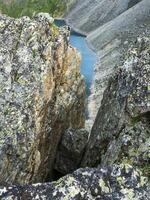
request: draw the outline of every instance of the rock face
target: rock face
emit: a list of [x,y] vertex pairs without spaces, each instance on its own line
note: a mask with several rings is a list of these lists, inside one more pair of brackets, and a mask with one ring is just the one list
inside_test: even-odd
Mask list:
[[73,7],[73,8],[66,17],[67,21],[74,29],[83,34],[87,35],[92,31],[93,31],[101,26],[106,23],[112,20],[122,13],[127,10],[131,7],[137,3],[141,1],[142,0],[123,0],[125,1],[119,0],[98,0],[100,1],[94,0],[89,0],[81,1],[83,0],[78,0]]
[[142,34],[149,35],[150,31],[150,0],[144,0],[139,3],[125,12],[118,16],[108,23],[105,24],[89,34],[87,39],[91,47],[97,51],[98,57],[94,78],[92,89],[92,94],[93,94],[91,102],[94,108],[91,111],[91,115],[95,117],[103,96],[104,91],[106,88],[108,80],[113,73],[115,73],[115,66],[121,64],[121,57],[128,48],[129,44],[134,43],[137,37]]
[[48,177],[50,181],[58,146],[62,136],[68,128],[79,129],[84,127],[84,121],[85,84],[83,78],[80,74],[80,57],[76,50],[69,45],[69,32],[64,28],[59,30],[53,23],[53,19],[47,14],[40,13],[33,19],[26,17],[18,19],[14,19],[4,16],[0,16],[0,114],[0,184],[11,184],[17,183],[21,184],[37,182],[42,182]]
[[116,74],[110,80],[107,88],[104,93],[103,100],[91,132],[90,138],[87,146],[87,150],[83,162],[83,166],[96,166],[99,164],[103,166],[115,163],[129,163],[140,168],[144,174],[150,177],[150,107],[150,98],[149,94],[150,76],[150,38],[144,37],[140,37],[133,46],[129,50],[123,58],[124,62]]
[[73,130],[75,129],[68,129],[64,134],[61,140],[61,142],[59,146],[56,158],[55,169],[62,174],[66,174],[74,171],[78,168],[79,168],[83,154],[85,150],[85,147],[87,143],[89,134],[85,129]]
[[93,50],[97,52],[97,63],[95,69],[94,77],[92,87],[92,94],[89,100],[89,109],[90,119],[94,122],[97,112],[100,106],[104,91],[106,89],[110,76],[115,73],[115,66],[120,65],[121,59],[122,54],[127,51],[129,43],[134,43],[136,39],[139,35],[144,34],[148,35],[150,32],[150,0],[144,0],[141,1],[137,0],[123,0],[102,0],[98,1],[88,0],[83,1],[79,1],[73,9],[66,18],[68,23],[76,30],[87,35],[87,40],[89,45]]
[[142,177],[140,171],[134,169],[129,165],[114,165],[110,167],[99,169],[91,168],[80,169],[75,172],[71,175],[68,175],[56,182],[41,184],[29,185],[25,186],[1,187],[0,190],[0,196],[1,200],[13,199],[17,199],[28,200],[33,199],[33,200],[37,199],[46,200],[44,199],[63,200],[105,200],[103,199],[112,200],[123,200],[127,199],[127,200],[131,199],[142,200],[149,200],[150,194],[149,186],[146,178]]

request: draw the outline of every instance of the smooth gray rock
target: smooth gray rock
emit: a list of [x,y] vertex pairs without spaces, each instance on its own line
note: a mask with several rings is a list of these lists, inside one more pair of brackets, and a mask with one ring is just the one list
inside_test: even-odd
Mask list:
[[115,41],[119,41],[123,44],[125,41],[129,41],[136,37],[144,31],[145,32],[149,31],[150,29],[150,1],[148,0],[144,0],[137,4],[133,7],[124,12],[120,15],[112,20],[108,23],[105,24],[97,29],[96,29],[91,33],[89,34],[87,39],[89,43],[90,43],[94,50],[99,51],[106,48],[109,48],[110,42],[115,43],[117,42]]
[[78,0],[73,7],[73,8],[66,17],[67,23],[74,29],[83,34],[87,35],[92,31],[98,28],[104,24],[112,20],[119,15],[125,11],[130,7],[134,5],[140,1],[140,0],[114,0],[98,0],[100,1],[94,0],[87,0],[81,1],[83,0]]

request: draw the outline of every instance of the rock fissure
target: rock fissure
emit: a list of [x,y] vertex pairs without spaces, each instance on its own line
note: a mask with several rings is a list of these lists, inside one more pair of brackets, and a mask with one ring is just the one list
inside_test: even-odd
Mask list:
[[[2,58],[1,67],[5,72],[1,76],[1,88],[0,92],[3,97],[3,103],[7,94],[8,104],[2,104],[4,112],[1,116],[1,137],[6,138],[1,144],[2,149],[0,151],[2,159],[0,163],[0,172],[1,182],[5,182],[7,176],[7,183],[24,183],[42,182],[46,179],[47,175],[52,173],[58,145],[62,135],[69,127],[76,128],[84,128],[84,112],[85,86],[84,81],[80,74],[80,57],[76,50],[71,47],[68,42],[69,32],[63,28],[60,30],[53,25],[53,19],[47,14],[39,14],[33,19],[27,18],[13,19],[16,26],[12,25],[5,29],[5,32],[0,35],[1,39],[1,43],[0,54],[6,49],[11,48],[13,53],[16,58],[12,59],[6,58],[7,54]],[[5,92],[8,82],[3,81],[6,77],[12,79],[13,74],[9,71],[18,71],[14,82],[11,81],[9,87],[9,93]],[[11,18],[4,16],[0,16],[1,27],[5,20],[5,27]],[[25,24],[20,29],[20,38],[17,27],[21,23]],[[6,146],[7,152],[10,148],[10,154],[6,153],[3,146]],[[12,128],[5,125],[7,123],[11,123]],[[8,131],[3,137],[3,131]],[[8,67],[8,75],[5,71]],[[2,40],[7,36],[7,40]]]
[[[95,200],[99,199],[118,200],[130,199],[135,200],[150,200],[150,112],[149,102],[150,48],[149,27],[149,0],[137,1],[121,0],[111,1],[98,1],[86,0],[85,2],[78,0],[67,17],[69,22],[74,26],[75,21],[79,20],[77,28],[89,35],[87,39],[98,53],[98,64],[95,71],[94,91],[97,115],[90,133],[85,130],[85,85],[84,80],[80,73],[80,55],[69,43],[69,33],[68,28],[57,28],[53,23],[54,19],[45,13],[39,13],[31,19],[25,17],[18,19],[12,19],[6,16],[0,15],[0,28],[5,31],[0,31],[0,149],[0,185],[0,199],[46,199],[79,200],[84,199]],[[93,6],[94,12],[89,6]]]

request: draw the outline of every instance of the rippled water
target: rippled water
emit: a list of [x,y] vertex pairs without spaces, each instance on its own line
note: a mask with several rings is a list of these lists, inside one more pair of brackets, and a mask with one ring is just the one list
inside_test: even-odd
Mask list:
[[[70,42],[73,47],[77,48],[80,53],[82,57],[81,64],[81,74],[83,74],[85,78],[86,82],[87,94],[89,97],[90,93],[90,88],[92,83],[94,68],[94,66],[96,62],[96,55],[88,46],[86,41],[86,37],[79,34],[73,31],[71,31],[71,33]],[[65,21],[61,20],[55,20],[55,24],[59,26],[63,26],[65,25]]]

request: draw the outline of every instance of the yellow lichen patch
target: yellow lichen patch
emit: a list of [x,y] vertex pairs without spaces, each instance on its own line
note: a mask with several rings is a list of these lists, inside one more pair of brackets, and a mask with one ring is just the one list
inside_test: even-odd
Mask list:
[[120,185],[124,185],[124,181],[125,183],[124,178],[124,177],[119,176],[118,178],[117,176],[117,181],[119,184]]
[[101,188],[103,192],[108,193],[110,192],[110,190],[108,186],[107,187],[105,183],[101,178],[99,181],[99,185]]
[[133,189],[124,188],[123,190],[122,188],[120,192],[123,194],[124,194],[124,198],[121,199],[124,200],[138,200],[138,198],[136,197],[134,192]]
[[53,37],[54,38],[58,36],[59,34],[59,29],[56,25],[52,24],[51,29]]
[[130,171],[131,168],[132,170],[132,166],[128,164],[125,164],[125,169],[128,174]]
[[143,186],[145,185],[146,181],[147,178],[142,176],[141,175],[140,182],[140,186],[144,187]]

